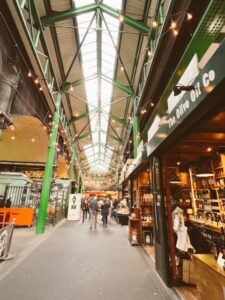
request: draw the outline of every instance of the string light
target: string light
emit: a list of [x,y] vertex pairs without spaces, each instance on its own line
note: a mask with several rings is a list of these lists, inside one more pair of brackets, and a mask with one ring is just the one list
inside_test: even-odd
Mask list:
[[178,167],[180,165],[180,161],[178,161],[177,163]]
[[211,146],[210,148],[209,146],[206,150],[207,152],[211,152],[212,150]]
[[35,142],[35,138],[32,138],[31,141],[34,142]]
[[122,65],[120,68],[121,71],[124,71],[124,67]]
[[150,104],[151,107],[154,107],[154,103],[152,101]]
[[173,30],[174,37],[175,36],[179,35],[178,34],[178,31],[177,30]]
[[75,116],[78,117],[79,115],[79,113],[76,113]]
[[72,87],[72,82],[69,90],[69,91],[73,92],[74,90],[73,85]]
[[147,53],[149,57],[152,55],[151,51],[149,49]]
[[119,16],[119,21],[122,22],[124,21],[124,16],[122,15]]
[[38,84],[39,82],[38,78],[37,78],[34,80],[35,84]]
[[187,13],[187,20],[191,20],[193,17],[194,16],[190,13]]
[[15,140],[15,136],[12,136],[11,139],[14,140]]
[[170,28],[174,29],[174,28],[178,27],[177,26],[176,22],[172,21],[171,20],[171,24]]
[[43,87],[41,85],[39,88],[40,91],[43,91]]
[[153,20],[152,23],[152,27],[155,28],[159,25],[158,24],[157,21]]
[[32,77],[32,73],[29,71],[27,75],[29,76],[27,77]]

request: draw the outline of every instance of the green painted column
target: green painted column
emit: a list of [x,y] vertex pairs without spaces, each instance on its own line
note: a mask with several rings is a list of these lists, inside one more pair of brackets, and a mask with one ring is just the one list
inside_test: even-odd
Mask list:
[[137,113],[138,103],[138,98],[136,97],[134,98],[133,115],[133,119],[134,117],[133,124],[133,134],[134,152],[134,158],[136,158],[138,153],[138,147],[140,143],[140,122],[139,117]]
[[75,152],[73,152],[71,159],[69,171],[69,178],[70,180],[74,180],[74,168],[75,156]]
[[48,201],[49,201],[51,182],[52,178],[54,161],[55,157],[56,150],[55,150],[57,138],[60,115],[59,110],[61,102],[61,96],[62,95],[58,94],[56,104],[56,109],[54,113],[53,120],[52,130],[50,139],[49,144],[47,159],[43,184],[41,195],[40,205],[37,224],[36,231],[37,234],[43,234],[45,230],[45,226],[47,213]]
[[80,172],[79,170],[77,181],[77,193],[80,193],[80,190],[81,186],[80,188],[81,181],[81,177]]

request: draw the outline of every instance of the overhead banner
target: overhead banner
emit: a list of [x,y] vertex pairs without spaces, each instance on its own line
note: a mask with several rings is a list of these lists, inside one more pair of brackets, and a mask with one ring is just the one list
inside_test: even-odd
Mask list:
[[70,194],[69,199],[68,207],[68,211],[67,220],[80,220],[81,202],[81,198],[82,194]]

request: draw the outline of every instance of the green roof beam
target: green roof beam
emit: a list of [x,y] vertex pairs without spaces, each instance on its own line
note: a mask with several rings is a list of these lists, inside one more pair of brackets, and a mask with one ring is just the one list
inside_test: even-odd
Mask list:
[[73,82],[66,82],[61,88],[61,90],[66,91],[66,90],[70,90],[73,87],[75,87],[83,84],[88,81],[96,78],[96,75],[83,79],[80,79]]
[[88,117],[93,114],[97,112],[98,111],[97,107],[96,109],[90,110],[89,112],[82,114],[78,116],[72,117],[70,121],[70,123],[73,122],[75,122],[84,118]]
[[101,111],[102,113],[107,115],[109,116],[117,122],[125,126],[129,125],[128,124],[125,119],[117,117],[117,116],[111,113],[106,111],[107,110],[101,109]]
[[[151,28],[148,26],[140,22],[139,22],[132,18],[125,15],[123,15],[124,19],[124,23],[134,28],[147,34],[151,31]],[[121,15],[121,13],[117,10],[114,9],[109,6],[105,5],[106,4],[101,3],[100,7],[101,11],[110,15],[111,16],[119,19],[119,18]]]
[[77,15],[88,13],[96,10],[97,6],[97,4],[89,4],[91,5],[86,5],[78,8],[74,8],[58,13],[54,13],[50,15],[47,15],[41,18],[42,24],[45,26],[52,25],[56,23],[57,22],[65,20],[73,17]]
[[110,83],[114,86],[123,91],[129,94],[129,95],[133,95],[134,93],[133,88],[129,86],[125,86],[122,84],[116,81],[112,80],[106,76],[102,74],[100,74],[101,78],[106,81]]

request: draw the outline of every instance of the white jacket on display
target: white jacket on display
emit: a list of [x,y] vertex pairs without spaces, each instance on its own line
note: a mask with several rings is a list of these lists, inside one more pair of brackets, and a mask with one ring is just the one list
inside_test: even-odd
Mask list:
[[176,208],[172,213],[173,215],[173,228],[174,230],[177,234],[177,239],[176,248],[182,251],[188,252],[188,249],[194,249],[190,242],[189,236],[187,232],[187,228],[184,224],[184,220],[183,211],[181,208],[177,207]]

